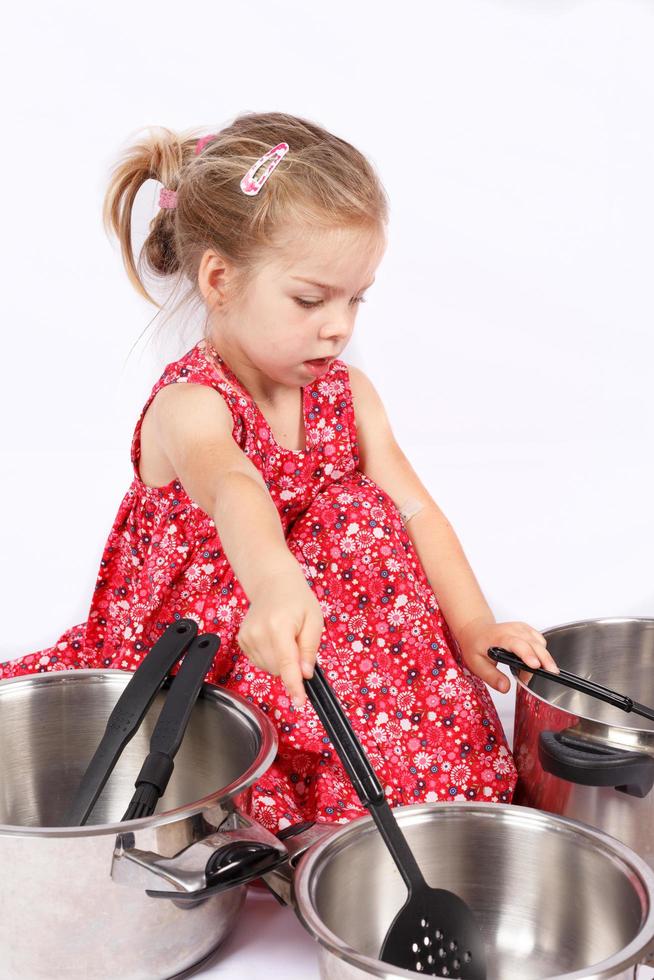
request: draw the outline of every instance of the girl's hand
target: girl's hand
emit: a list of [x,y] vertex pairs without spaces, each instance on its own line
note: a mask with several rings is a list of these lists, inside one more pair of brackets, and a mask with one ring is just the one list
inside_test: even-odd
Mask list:
[[305,703],[306,697],[303,680],[312,676],[321,636],[324,629],[324,616],[320,603],[308,584],[299,564],[294,558],[289,565],[266,581],[250,598],[250,605],[237,634],[237,643],[252,663],[274,675],[279,675],[295,705],[299,707]]
[[466,666],[487,684],[502,693],[507,693],[511,686],[509,678],[501,672],[487,654],[489,648],[495,646],[504,648],[514,653],[530,666],[539,667],[558,673],[559,669],[546,647],[546,640],[542,634],[524,622],[488,623],[473,620],[464,627],[456,637]]

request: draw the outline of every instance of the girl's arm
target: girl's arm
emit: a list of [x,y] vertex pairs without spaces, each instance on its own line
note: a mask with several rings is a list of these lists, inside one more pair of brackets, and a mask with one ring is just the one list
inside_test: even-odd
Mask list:
[[232,437],[233,419],[223,396],[206,385],[187,383],[164,386],[153,399],[155,430],[161,448],[187,493],[213,520],[224,552],[249,601],[249,606],[236,637],[240,649],[257,666],[281,677],[289,693],[299,706],[305,702],[304,676],[310,677],[324,627],[324,616],[318,598],[309,586],[300,562],[289,548],[279,514],[263,477]]
[[496,623],[453,528],[420,480],[395,438],[379,395],[366,375],[358,368],[348,365],[356,419],[361,470],[390,496],[398,508],[441,610],[460,648],[466,664],[488,684],[503,692],[509,691],[510,681],[487,656],[489,646],[501,646],[514,652],[529,664],[556,671],[557,665],[547,650],[544,635],[523,622]]

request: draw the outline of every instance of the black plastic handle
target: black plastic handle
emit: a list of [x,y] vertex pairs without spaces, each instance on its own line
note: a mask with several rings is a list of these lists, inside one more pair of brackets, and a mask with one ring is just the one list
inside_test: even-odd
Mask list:
[[490,647],[487,655],[496,662],[543,677],[597,698],[628,712],[634,710],[634,703],[632,699],[565,670],[561,669],[559,673],[528,665],[514,653],[498,647]]
[[83,776],[74,799],[65,818],[65,826],[75,826],[85,824],[124,747],[132,738],[172,667],[190,645],[197,633],[197,623],[191,619],[181,619],[171,623],[151,648],[133,674],[109,716],[103,736]]
[[418,890],[427,886],[417,862],[384,794],[383,788],[341,705],[326,679],[320,665],[316,662],[312,678],[304,680],[305,688],[317,714],[331,739],[344,766],[362,802],[369,810],[408,888]]
[[313,677],[304,681],[306,691],[315,710],[332,740],[342,762],[347,771],[361,801],[367,806],[385,799],[383,789],[368,759],[341,706],[327,682],[321,667],[315,663]]
[[190,892],[170,890],[163,891],[146,889],[146,893],[149,897],[168,899],[185,906],[193,906],[232,887],[247,883],[273,870],[282,864],[286,863],[287,857],[271,845],[250,841],[233,841],[217,849],[208,861],[205,873],[207,885],[200,889]]
[[[149,752],[135,782],[137,790],[122,820],[148,816],[153,813],[158,799],[164,793],[174,768],[174,758],[182,742],[191,714],[200,692],[206,675],[220,646],[221,640],[219,634],[207,633],[195,637],[187,651],[179,668],[173,679],[150,739]],[[144,794],[146,789],[151,788],[152,792]]]
[[214,633],[204,633],[193,640],[176,674],[172,679],[168,693],[151,737],[150,751],[174,756],[180,747],[189,719],[205,678],[220,647],[221,637]]
[[606,744],[592,743],[566,731],[542,731],[539,737],[538,751],[540,764],[545,771],[559,778],[578,785],[600,787],[610,787],[634,797],[643,798],[650,792],[654,783],[654,758],[646,753],[635,752]]

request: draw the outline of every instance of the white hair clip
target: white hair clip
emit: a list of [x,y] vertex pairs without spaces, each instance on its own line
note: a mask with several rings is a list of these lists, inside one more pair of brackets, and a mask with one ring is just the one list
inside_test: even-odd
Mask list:
[[[256,195],[283,157],[289,151],[289,145],[285,142],[281,142],[261,156],[243,177],[240,183],[241,190],[247,195]],[[254,175],[264,162],[270,161],[263,170],[261,175],[255,179]]]

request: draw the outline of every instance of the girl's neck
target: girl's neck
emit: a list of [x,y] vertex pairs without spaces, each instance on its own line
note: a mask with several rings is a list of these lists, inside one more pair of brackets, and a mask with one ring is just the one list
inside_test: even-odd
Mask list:
[[300,386],[291,388],[272,381],[259,370],[251,365],[237,350],[232,348],[224,338],[219,339],[212,336],[205,338],[208,354],[222,361],[259,406],[266,406],[274,411],[286,405],[291,399],[295,401]]

